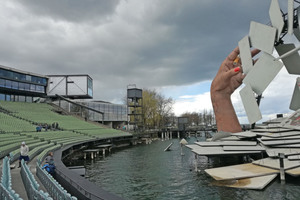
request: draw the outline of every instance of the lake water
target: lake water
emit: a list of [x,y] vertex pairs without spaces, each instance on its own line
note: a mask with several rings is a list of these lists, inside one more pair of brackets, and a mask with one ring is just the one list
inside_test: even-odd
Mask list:
[[[300,199],[300,180],[292,177],[287,177],[287,182],[284,186],[280,183],[279,176],[262,191],[254,190],[237,189],[214,186],[212,178],[204,172],[204,169],[214,167],[220,166],[219,160],[213,160],[209,162],[204,156],[199,159],[198,168],[202,171],[197,174],[194,170],[194,156],[190,149],[184,148],[184,156],[181,156],[181,152],[179,139],[174,139],[163,141],[155,141],[149,145],[140,145],[117,150],[108,156],[91,161],[85,161],[88,176],[90,181],[93,182],[106,190],[116,194],[128,200],[172,200],[221,199],[239,200],[242,199],[260,199],[264,200],[269,199]],[[221,160],[222,166],[237,163],[236,159],[229,158]],[[164,153],[164,149],[173,141],[173,144],[170,151]],[[193,137],[187,140],[190,144],[197,140]],[[204,138],[199,139],[204,141]]]

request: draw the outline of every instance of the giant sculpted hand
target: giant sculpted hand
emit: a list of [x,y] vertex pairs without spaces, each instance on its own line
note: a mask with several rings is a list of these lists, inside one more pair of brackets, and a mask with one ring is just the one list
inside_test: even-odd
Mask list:
[[[237,132],[241,132],[242,130],[231,102],[230,98],[232,93],[242,84],[242,80],[244,79],[245,75],[242,73],[241,62],[234,63],[239,54],[239,49],[237,46],[227,57],[222,63],[217,74],[214,79],[211,86],[211,98],[214,111],[216,118],[217,126],[219,131],[232,132],[232,133]],[[260,50],[254,49],[256,50],[252,50],[252,57],[258,54]]]

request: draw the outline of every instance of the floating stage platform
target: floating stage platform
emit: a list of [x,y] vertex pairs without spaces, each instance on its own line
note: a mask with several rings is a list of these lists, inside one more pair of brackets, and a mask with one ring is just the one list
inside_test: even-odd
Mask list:
[[[199,171],[197,165],[199,156],[204,156],[209,158],[214,157],[225,157],[229,158],[235,156],[242,156],[248,163],[208,169],[203,170],[215,180],[212,183],[213,185],[248,189],[263,189],[280,174],[280,178],[283,184],[285,181],[285,175],[287,174],[294,177],[300,177],[300,110],[298,110],[289,117],[272,120],[271,123],[267,123],[249,131],[237,133],[218,133],[213,137],[211,141],[201,142],[186,145],[195,155],[196,162],[195,167],[195,171]],[[259,159],[254,160],[252,156]]]

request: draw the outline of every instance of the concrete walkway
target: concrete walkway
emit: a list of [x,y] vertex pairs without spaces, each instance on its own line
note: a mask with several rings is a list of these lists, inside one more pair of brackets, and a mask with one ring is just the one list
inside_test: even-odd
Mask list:
[[15,167],[14,169],[11,169],[12,187],[12,189],[16,191],[17,195],[18,193],[22,199],[27,200],[28,200],[27,194],[20,174],[21,168],[18,168],[18,161],[17,161],[12,164],[16,166]]

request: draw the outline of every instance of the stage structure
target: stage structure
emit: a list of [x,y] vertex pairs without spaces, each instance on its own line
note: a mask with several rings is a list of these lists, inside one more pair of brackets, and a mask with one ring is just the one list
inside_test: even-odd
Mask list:
[[[300,41],[299,17],[300,19],[300,6],[294,8],[294,2],[299,3],[298,1],[290,0],[286,0],[287,9],[287,13],[283,13],[279,5],[278,0],[272,0],[269,9],[270,25],[267,25],[252,21],[250,24],[249,34],[240,40],[238,44],[243,72],[246,76],[243,81],[244,85],[240,92],[241,97],[248,119],[249,123],[254,125],[256,122],[262,119],[262,115],[259,108],[259,104],[262,94],[282,68],[284,66],[289,74],[300,75],[300,57],[298,51],[300,50],[300,46],[296,47],[294,43],[285,43],[291,41],[289,40],[284,41],[286,35],[294,36]],[[293,96],[291,100],[290,107],[291,110],[296,110],[300,109],[299,88],[299,78],[297,78]],[[256,48],[262,51],[261,52],[257,62],[253,62],[251,54],[251,48]],[[280,57],[274,57],[274,51],[276,50],[279,56]]]

